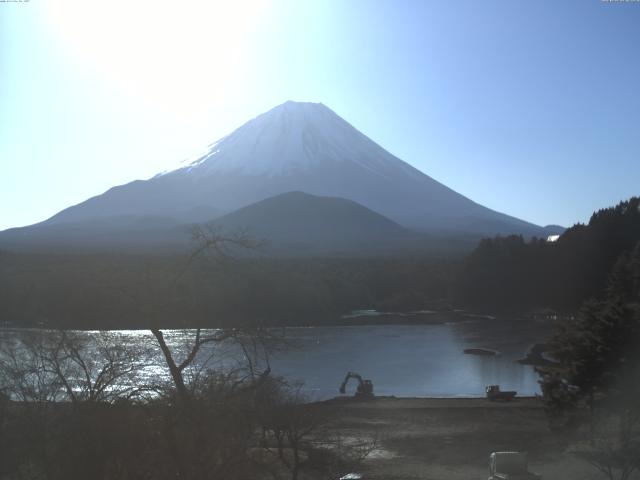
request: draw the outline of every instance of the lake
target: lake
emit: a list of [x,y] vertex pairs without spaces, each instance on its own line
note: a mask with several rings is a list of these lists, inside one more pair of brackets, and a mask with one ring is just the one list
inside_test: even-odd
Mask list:
[[[300,348],[276,355],[272,362],[272,370],[289,378],[304,380],[306,392],[313,398],[324,399],[337,396],[339,386],[347,371],[354,371],[373,382],[375,395],[434,397],[484,396],[485,385],[500,384],[502,389],[517,390],[520,395],[533,395],[540,392],[537,376],[532,366],[517,363],[533,344],[544,340],[547,326],[538,324],[519,329],[504,321],[478,319],[474,321],[428,325],[385,325],[342,327],[319,327],[288,330],[289,336],[299,342]],[[499,350],[496,356],[472,355],[463,353],[464,349],[477,347]],[[356,388],[354,383],[349,385],[348,391],[352,392]]]
[[[286,338],[292,341],[293,346],[284,351],[276,352],[270,359],[272,371],[291,380],[304,381],[303,391],[312,400],[328,399],[338,395],[338,388],[347,371],[354,371],[373,382],[375,395],[391,395],[409,397],[467,397],[484,396],[485,385],[499,384],[503,390],[517,390],[519,395],[533,395],[540,392],[534,367],[517,363],[535,343],[542,342],[551,331],[551,324],[545,321],[501,319],[454,315],[449,321],[426,324],[365,325],[318,327],[290,327],[285,330]],[[159,348],[155,348],[142,373],[143,380],[152,383],[159,378],[168,378]],[[115,333],[123,343],[155,345],[155,340],[148,331],[120,331]],[[192,333],[184,330],[164,330],[169,345],[178,352]],[[229,367],[232,356],[222,348],[209,346],[201,351],[203,358],[213,354]],[[473,355],[462,353],[466,348],[486,348],[498,351],[496,356]],[[348,385],[347,392],[354,393],[355,382]]]

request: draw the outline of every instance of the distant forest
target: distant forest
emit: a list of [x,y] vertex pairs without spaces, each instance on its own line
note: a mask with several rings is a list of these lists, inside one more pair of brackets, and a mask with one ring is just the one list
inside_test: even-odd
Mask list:
[[179,327],[251,325],[316,325],[340,322],[340,316],[353,310],[372,309],[399,311],[417,309],[449,297],[449,287],[453,279],[455,260],[422,258],[406,259],[302,259],[244,258],[202,259],[189,265],[186,257],[101,254],[82,255],[78,254],[21,254],[0,252],[0,321],[9,326],[48,326],[54,328],[120,328]]
[[453,303],[467,307],[494,312],[503,311],[522,311],[540,308],[550,308],[563,312],[575,312],[586,299],[602,297],[610,273],[619,258],[633,250],[640,241],[640,198],[634,197],[611,208],[605,208],[594,213],[587,225],[578,224],[568,229],[554,242],[534,238],[527,242],[522,236],[499,237],[482,240],[478,246],[467,258],[457,276],[453,290]]
[[634,198],[594,213],[587,225],[578,224],[569,229],[555,242],[512,236],[482,240],[474,251],[466,257],[362,258],[347,259],[243,257],[208,257],[189,262],[189,255],[80,254],[0,252],[0,323],[9,326],[39,326],[86,329],[255,325],[317,325],[343,323],[341,316],[353,310],[366,309],[401,312],[410,310],[459,308],[490,313],[520,313],[549,308],[563,312],[575,312],[586,299],[603,297],[608,276],[617,260],[640,243],[640,198]]

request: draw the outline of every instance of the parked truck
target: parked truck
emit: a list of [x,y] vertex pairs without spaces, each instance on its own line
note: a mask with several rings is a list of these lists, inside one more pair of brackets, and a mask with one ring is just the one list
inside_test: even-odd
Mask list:
[[517,392],[515,391],[501,391],[499,385],[490,385],[485,388],[487,400],[495,401],[499,400],[504,401],[511,401],[516,396]]

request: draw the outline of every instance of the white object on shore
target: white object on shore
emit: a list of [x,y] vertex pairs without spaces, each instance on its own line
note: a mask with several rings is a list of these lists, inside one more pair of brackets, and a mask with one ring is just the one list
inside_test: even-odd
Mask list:
[[528,471],[528,463],[527,454],[522,452],[494,452],[490,454],[489,465],[489,480],[540,480],[541,476]]

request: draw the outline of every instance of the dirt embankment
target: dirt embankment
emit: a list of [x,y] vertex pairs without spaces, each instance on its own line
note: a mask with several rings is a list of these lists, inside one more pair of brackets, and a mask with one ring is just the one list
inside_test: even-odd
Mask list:
[[544,479],[588,480],[600,478],[592,467],[566,453],[562,440],[550,431],[542,404],[537,398],[521,398],[505,403],[493,402],[483,399],[438,399],[381,397],[370,401],[358,401],[342,398],[325,402],[324,407],[333,414],[335,428],[345,437],[377,438],[375,448],[367,458],[362,468],[365,479],[433,479],[466,480],[487,478],[489,454],[495,451],[527,451],[529,456],[530,471],[542,474]]

